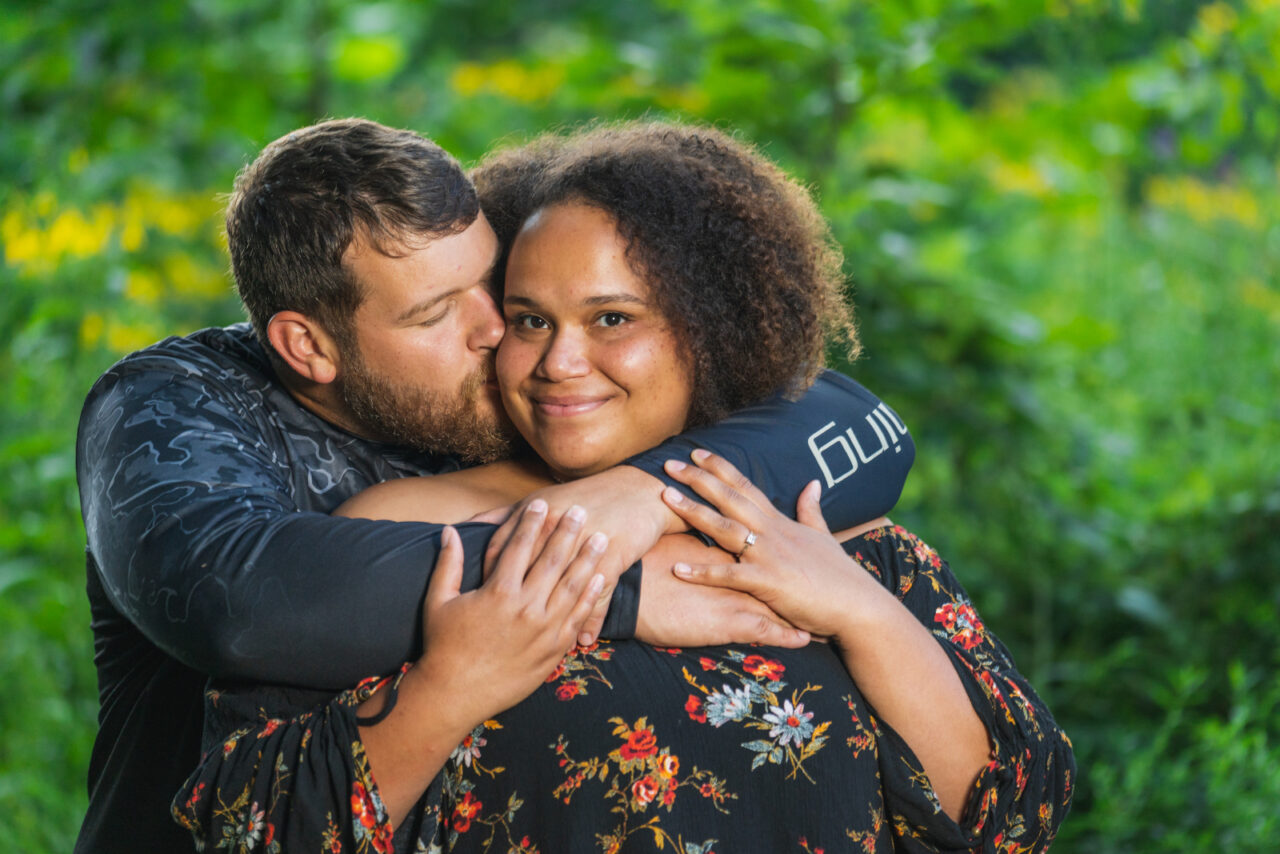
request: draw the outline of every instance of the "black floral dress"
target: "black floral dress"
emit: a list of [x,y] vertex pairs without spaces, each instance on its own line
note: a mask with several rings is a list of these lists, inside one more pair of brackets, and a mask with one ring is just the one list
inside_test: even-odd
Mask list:
[[358,735],[353,709],[391,679],[371,680],[329,702],[288,717],[268,713],[282,698],[261,692],[211,696],[211,720],[225,732],[174,802],[174,814],[204,845],[239,852],[520,852],[715,852],[1040,851],[1047,848],[1069,805],[1074,764],[1070,743],[979,617],[944,562],[915,536],[898,527],[877,529],[846,543],[846,551],[897,595],[947,650],[991,739],[991,758],[977,780],[960,824],[940,810],[927,776],[909,747],[866,704],[834,649],[818,642],[798,650],[751,646],[667,650],[628,640],[574,649],[528,700],[475,728],[454,752],[411,818],[392,834]]

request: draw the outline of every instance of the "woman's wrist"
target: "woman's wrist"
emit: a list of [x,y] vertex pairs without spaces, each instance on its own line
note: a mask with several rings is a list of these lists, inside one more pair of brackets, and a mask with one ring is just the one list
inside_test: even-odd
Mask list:
[[900,625],[903,615],[909,616],[901,602],[865,571],[855,564],[850,567],[851,573],[844,595],[839,598],[838,611],[841,615],[831,639],[843,651],[854,652],[869,638],[879,637],[881,633]]

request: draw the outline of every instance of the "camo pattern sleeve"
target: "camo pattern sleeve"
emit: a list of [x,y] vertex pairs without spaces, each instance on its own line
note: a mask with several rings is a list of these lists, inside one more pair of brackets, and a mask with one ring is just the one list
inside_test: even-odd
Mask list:
[[[326,514],[358,490],[388,478],[457,468],[450,459],[414,457],[346,434],[300,407],[275,380],[248,330],[234,327],[167,341],[127,358],[105,374],[91,392],[82,415],[77,452],[77,469],[90,554],[109,602],[162,651],[206,674],[339,689],[375,672],[388,672],[413,655],[420,630],[419,604],[436,555],[440,527],[337,518]],[[462,526],[473,581],[491,526]]]
[[887,514],[898,500],[915,456],[915,445],[904,423],[890,408],[859,383],[829,369],[798,399],[792,402],[779,394],[708,427],[688,431],[627,461],[697,500],[702,501],[690,488],[667,477],[661,466],[668,459],[686,460],[693,449],[706,448],[730,461],[767,495],[779,511],[794,517],[795,503],[802,488],[814,478],[823,484],[822,511],[834,531],[854,526]]

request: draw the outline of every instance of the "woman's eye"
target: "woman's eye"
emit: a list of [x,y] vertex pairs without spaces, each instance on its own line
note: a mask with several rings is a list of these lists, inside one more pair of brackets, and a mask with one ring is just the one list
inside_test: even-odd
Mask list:
[[516,317],[513,322],[515,326],[521,328],[539,330],[549,328],[549,325],[546,320],[536,315],[528,314],[523,314]]
[[607,327],[615,327],[621,325],[629,320],[628,316],[624,314],[616,312],[608,312],[601,315],[597,322],[601,325]]

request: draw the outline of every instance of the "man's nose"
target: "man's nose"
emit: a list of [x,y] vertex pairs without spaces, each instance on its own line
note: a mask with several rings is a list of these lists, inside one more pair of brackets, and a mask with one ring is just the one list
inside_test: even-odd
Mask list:
[[476,287],[472,302],[473,319],[468,344],[473,349],[495,349],[505,333],[505,321],[488,289]]

